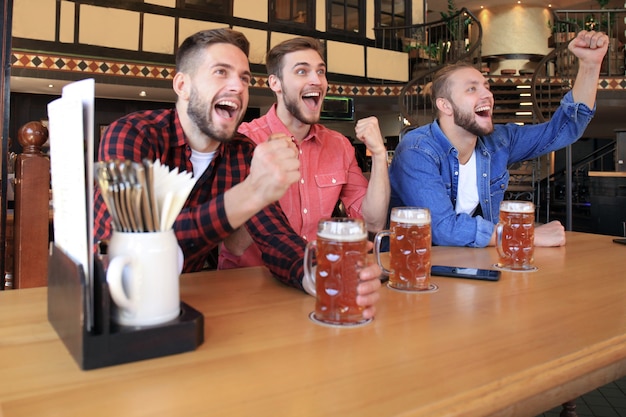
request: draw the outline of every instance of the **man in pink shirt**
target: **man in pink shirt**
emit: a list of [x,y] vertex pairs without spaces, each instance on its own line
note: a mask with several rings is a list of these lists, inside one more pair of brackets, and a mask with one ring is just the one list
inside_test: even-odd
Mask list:
[[[278,100],[265,115],[248,123],[241,124],[238,131],[259,144],[268,140],[291,140],[299,147],[301,180],[293,184],[279,201],[282,209],[293,229],[306,240],[315,240],[318,220],[331,215],[338,201],[342,202],[348,217],[364,218],[369,232],[377,232],[385,226],[390,192],[386,149],[376,117],[369,117],[358,121],[355,127],[356,137],[365,144],[371,154],[372,162],[369,182],[364,176],[356,160],[354,147],[346,137],[319,124],[322,105],[328,86],[322,44],[317,40],[306,36],[283,41],[268,52],[266,60],[269,85]],[[229,237],[220,248],[218,267],[222,269],[247,266],[262,265],[261,254],[245,229],[241,228]]]

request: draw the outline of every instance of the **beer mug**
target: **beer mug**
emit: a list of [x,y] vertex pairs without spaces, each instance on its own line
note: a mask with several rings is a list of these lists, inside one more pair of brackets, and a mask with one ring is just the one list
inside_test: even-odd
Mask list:
[[[430,211],[426,208],[412,207],[395,207],[391,209],[390,222],[390,229],[376,233],[374,244],[374,251],[375,257],[384,274],[389,276],[388,286],[394,289],[409,291],[420,291],[437,290],[436,286],[430,283],[431,253],[432,236]],[[389,237],[389,247],[390,269],[385,268],[381,260],[381,243],[385,236]]]
[[[329,218],[318,221],[317,239],[308,243],[305,250],[304,263],[304,272],[308,280],[314,276],[316,292],[316,301],[315,310],[310,316],[313,321],[323,324],[348,326],[364,324],[372,320],[363,318],[363,308],[356,303],[359,280],[358,274],[367,263],[367,231],[363,220],[346,218]],[[313,254],[316,254],[317,266],[313,268]]]
[[517,271],[529,271],[537,269],[533,264],[534,246],[534,231],[535,207],[533,203],[528,201],[505,201],[501,201],[500,208],[499,222],[496,226],[496,246],[499,257],[497,267],[508,270]]

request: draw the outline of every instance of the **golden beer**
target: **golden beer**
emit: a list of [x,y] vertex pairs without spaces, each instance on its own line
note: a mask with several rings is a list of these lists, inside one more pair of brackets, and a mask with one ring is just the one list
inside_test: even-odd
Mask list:
[[356,305],[357,289],[359,281],[359,272],[367,264],[367,232],[363,221],[358,219],[335,218],[319,221],[316,244],[309,243],[309,248],[314,245],[316,253],[317,265],[315,275],[316,296],[315,319],[330,324],[352,324],[366,322],[363,316],[363,307]]
[[535,208],[533,202],[521,201],[503,201],[500,206],[499,224],[496,227],[496,245],[499,256],[498,267],[513,270],[531,270],[536,268],[533,266],[534,246],[534,236]]
[[[396,289],[410,291],[424,291],[430,289],[431,247],[432,240],[430,214],[429,209],[413,207],[397,207],[392,209],[390,219],[390,231],[378,232],[375,242],[375,255],[380,266],[389,277],[389,286]],[[389,257],[390,261],[390,269],[385,269],[380,260],[380,241],[385,235],[389,235],[390,247]]]

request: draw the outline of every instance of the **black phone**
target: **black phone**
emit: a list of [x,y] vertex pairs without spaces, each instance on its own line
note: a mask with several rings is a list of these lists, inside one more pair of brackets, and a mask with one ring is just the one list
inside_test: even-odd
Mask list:
[[626,238],[615,238],[617,239],[613,239],[614,244],[615,243],[622,244],[626,245]]
[[497,270],[482,269],[462,267],[451,266],[433,265],[431,268],[431,275],[436,276],[449,277],[473,279],[492,281],[499,281],[501,273]]

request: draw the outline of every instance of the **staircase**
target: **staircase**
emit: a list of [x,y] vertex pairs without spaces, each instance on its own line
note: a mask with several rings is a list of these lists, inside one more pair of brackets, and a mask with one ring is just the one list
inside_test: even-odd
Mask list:
[[410,125],[415,126],[426,124],[433,120],[433,114],[430,99],[430,84],[436,71],[448,63],[462,61],[469,61],[481,69],[481,55],[480,50],[482,39],[482,25],[468,9],[464,8],[445,19],[425,24],[395,27],[376,27],[377,38],[382,45],[395,44],[389,40],[395,37],[402,46],[403,50],[409,53],[410,61],[410,72],[413,78],[403,87],[399,97],[399,104],[402,115]]

